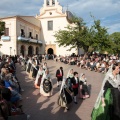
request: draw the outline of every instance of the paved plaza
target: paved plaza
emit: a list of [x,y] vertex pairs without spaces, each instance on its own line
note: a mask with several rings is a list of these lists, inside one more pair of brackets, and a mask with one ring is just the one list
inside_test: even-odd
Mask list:
[[[91,113],[95,102],[98,94],[100,90],[101,84],[104,77],[104,74],[86,70],[85,69],[81,69],[75,65],[67,65],[63,63],[50,60],[49,60],[45,62],[47,62],[50,72],[53,84],[53,96],[49,97],[44,97],[40,95],[39,90],[40,89],[36,89],[33,87],[34,83],[34,79],[32,79],[28,78],[28,76],[25,71],[22,71],[21,67],[18,63],[17,66],[17,77],[18,77],[22,87],[25,91],[22,93],[23,99],[22,103],[23,105],[23,109],[25,113],[30,115],[30,120],[91,120]],[[70,105],[70,109],[71,110],[67,111],[57,105],[57,100],[59,93],[59,89],[56,84],[57,81],[55,76],[56,70],[61,66],[62,66],[64,71],[64,75],[66,78],[67,73],[70,68],[72,68],[80,74],[81,73],[85,73],[86,75],[89,87],[91,90],[91,94],[90,98],[85,100],[77,99],[78,103],[79,104],[74,104],[74,102]]]

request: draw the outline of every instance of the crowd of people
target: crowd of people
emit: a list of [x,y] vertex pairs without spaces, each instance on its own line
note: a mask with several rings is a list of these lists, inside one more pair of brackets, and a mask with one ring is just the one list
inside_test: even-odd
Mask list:
[[[102,86],[101,91],[99,96],[96,103],[92,113],[92,120],[99,120],[104,118],[108,113],[112,111],[112,119],[109,120],[117,120],[120,118],[119,113],[120,113],[120,109],[115,109],[116,104],[113,104],[117,101],[114,101],[114,96],[116,100],[117,98],[118,107],[116,108],[120,108],[120,105],[118,101],[120,97],[120,91],[119,93],[120,83],[120,76],[120,61],[118,57],[116,56],[106,56],[94,54],[95,55],[88,56],[90,55],[72,56],[61,56],[55,57],[54,55],[48,56],[50,55],[39,55],[27,56],[25,57],[21,55],[22,56],[17,57],[3,56],[3,58],[1,58],[0,68],[1,72],[0,81],[0,91],[2,91],[0,97],[1,102],[3,100],[10,104],[8,104],[8,111],[4,115],[2,110],[0,114],[6,120],[7,120],[7,117],[12,115],[13,114],[12,110],[19,109],[19,113],[22,114],[24,113],[21,108],[20,101],[22,100],[21,91],[24,91],[23,90],[16,75],[16,67],[14,63],[19,62],[23,70],[25,70],[28,75],[30,79],[34,77],[34,87],[39,90],[40,94],[44,96],[48,97],[53,95],[53,85],[52,80],[49,69],[50,66],[48,66],[46,60],[50,59],[55,60],[57,65],[58,61],[63,63],[66,64],[71,65],[71,69],[70,69],[65,77],[64,73],[64,70],[62,66],[56,70],[56,75],[55,73],[57,87],[60,87],[59,95],[58,98],[57,103],[60,107],[64,107],[67,110],[69,110],[69,106],[72,101],[76,104],[77,104],[77,95],[81,100],[86,99],[90,97],[90,93],[85,73],[81,73],[79,76],[77,71],[73,70],[72,65],[76,65],[82,69],[86,69],[92,71],[105,73],[107,74],[105,75],[110,77],[105,77],[105,79]],[[104,108],[105,106],[106,114],[101,117],[100,111],[101,107],[100,108],[100,103],[101,103]],[[105,97],[109,101],[107,102],[112,102],[110,104],[106,103]],[[108,97],[108,94],[112,96],[112,100],[113,101],[110,101],[111,98]],[[98,101],[103,101],[101,102],[98,103]],[[51,58],[46,58],[49,56]],[[108,111],[109,107],[111,107],[110,110],[109,109]],[[110,71],[111,68],[111,73]]]
[[119,56],[111,55],[104,55],[96,54],[92,54],[90,55],[82,55],[66,56],[60,56],[55,58],[56,61],[60,61],[66,64],[71,65],[76,65],[82,69],[84,69],[97,72],[106,73],[113,62],[114,63],[119,63],[120,61],[120,60]]
[[[21,115],[25,114],[22,109],[22,103],[21,105],[22,97],[21,92],[25,91],[21,88],[20,82],[16,75],[16,65],[15,65],[17,61],[17,56],[11,56],[3,55],[0,59],[0,120],[6,120],[11,117],[14,117],[14,115]],[[25,115],[26,119],[28,118]]]
[[[60,93],[58,99],[58,105],[63,106],[68,110],[68,103],[71,103],[73,100],[76,105],[77,103],[77,97],[78,95],[80,99],[85,99],[90,97],[89,91],[88,89],[87,80],[84,73],[81,73],[81,75],[78,75],[78,72],[71,69],[69,70],[67,76],[64,75],[64,71],[62,66],[56,70],[56,75],[55,73],[56,79],[57,87],[60,87]],[[52,96],[53,92],[53,86],[52,79],[50,74],[49,69],[50,66],[47,65],[46,58],[45,60],[43,56],[41,61],[39,58],[39,56],[35,55],[34,56],[25,58],[22,56],[21,55],[19,60],[24,70],[26,70],[27,75],[28,73],[29,78],[34,78],[34,87],[37,89],[39,89],[41,95],[49,97],[50,96]],[[43,61],[44,59],[44,62],[40,62]]]
[[[60,89],[60,93],[58,99],[58,105],[63,106],[68,110],[68,103],[71,103],[72,101],[73,100],[75,104],[77,104],[77,100],[76,98],[78,94],[81,99],[85,99],[90,97],[87,82],[87,80],[84,73],[81,73],[80,77],[78,76],[78,72],[73,70],[72,68],[69,70],[67,76],[64,75],[64,72],[63,67],[60,67],[60,68],[56,70],[56,76],[55,74],[57,81],[56,79],[57,85],[58,87],[62,87]],[[47,61],[46,63],[45,58],[43,64],[39,59],[39,57],[35,55],[35,56],[27,58],[20,57],[20,64],[21,64],[23,68],[28,74],[29,78],[35,78],[34,87],[40,90],[40,94],[44,96],[51,96],[53,92],[53,85],[49,71],[49,67],[47,65]]]

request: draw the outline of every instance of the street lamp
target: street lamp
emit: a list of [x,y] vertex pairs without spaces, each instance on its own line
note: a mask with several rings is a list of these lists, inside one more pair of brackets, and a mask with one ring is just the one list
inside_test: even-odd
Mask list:
[[[3,44],[0,44],[0,49],[2,45]],[[1,55],[1,49],[0,51],[0,57]]]
[[11,51],[12,47],[10,47],[10,57],[11,55]]
[[15,48],[14,50],[14,56],[15,54]]

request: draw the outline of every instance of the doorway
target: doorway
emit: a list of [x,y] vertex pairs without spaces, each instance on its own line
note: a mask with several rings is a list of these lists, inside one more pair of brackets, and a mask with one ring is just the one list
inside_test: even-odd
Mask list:
[[54,52],[52,48],[49,48],[47,52],[49,54],[54,54]]

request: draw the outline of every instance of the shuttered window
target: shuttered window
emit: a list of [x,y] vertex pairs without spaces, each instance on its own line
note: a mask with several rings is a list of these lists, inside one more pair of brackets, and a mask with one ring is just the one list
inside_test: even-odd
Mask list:
[[48,30],[53,30],[53,21],[48,21]]

